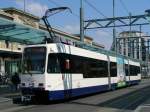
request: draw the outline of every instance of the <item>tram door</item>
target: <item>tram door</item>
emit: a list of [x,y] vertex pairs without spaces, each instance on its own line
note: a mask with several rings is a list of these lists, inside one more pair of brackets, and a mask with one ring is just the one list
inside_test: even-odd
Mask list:
[[[65,54],[64,54],[60,56],[61,58],[60,59],[61,67],[63,68],[63,72],[62,76],[63,80],[64,92],[64,98],[67,99],[71,97],[72,95],[72,75],[70,71],[71,69],[71,67],[70,62],[71,64],[70,60],[71,61],[69,57],[69,55]],[[57,44],[57,49],[59,52],[66,53],[66,49],[64,45],[62,44]],[[71,55],[71,50],[69,46],[69,52]]]
[[117,87],[121,87],[126,86],[126,82],[125,69],[124,70],[125,66],[124,63],[124,59],[119,57],[117,57],[117,74],[118,78]]
[[70,68],[71,70],[70,65],[70,60],[69,59],[65,59],[65,64],[64,62],[65,66],[65,69],[66,73],[62,74],[64,87],[64,98],[67,99],[72,97],[72,74],[70,72]]

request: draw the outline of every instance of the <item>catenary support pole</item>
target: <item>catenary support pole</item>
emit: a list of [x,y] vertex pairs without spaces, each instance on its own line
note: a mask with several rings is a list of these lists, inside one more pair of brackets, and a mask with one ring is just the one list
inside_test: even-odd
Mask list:
[[84,13],[83,4],[83,0],[80,0],[80,39],[83,43],[84,41]]

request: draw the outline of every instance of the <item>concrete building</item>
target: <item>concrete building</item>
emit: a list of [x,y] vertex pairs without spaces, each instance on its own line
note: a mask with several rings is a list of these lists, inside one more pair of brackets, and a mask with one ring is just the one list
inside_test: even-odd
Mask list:
[[[15,8],[11,7],[12,8],[4,8],[0,10],[0,72],[11,74],[17,71],[17,72],[20,71],[19,62],[20,61],[23,48],[26,44],[26,40],[18,41],[18,38],[24,38],[26,35],[26,39],[37,40],[39,39],[37,38],[31,37],[32,33],[34,32],[35,35],[36,30],[39,31],[37,37],[44,32],[44,33],[47,32],[46,27],[42,24],[40,22],[40,18],[31,14]],[[78,41],[80,41],[80,40],[79,36],[77,36],[61,31],[57,29],[53,29],[57,36],[62,37],[66,39]],[[94,46],[99,48],[103,48],[105,47],[92,41],[94,40],[90,37],[85,36],[84,41],[86,43]],[[10,25],[8,24],[7,26],[7,20],[15,25],[17,26],[15,27],[20,27],[17,29],[11,29]],[[5,19],[5,26],[4,28],[3,19]],[[20,32],[23,30],[24,30],[24,32]],[[25,26],[20,26],[23,25]],[[16,32],[18,33],[15,33]]]
[[146,59],[146,50],[145,39],[146,35],[144,33],[137,31],[123,31],[125,32],[121,32],[119,35],[119,37],[117,41],[117,52],[118,52],[123,55],[128,56],[133,58],[138,59],[145,61]]
[[[97,48],[105,49],[105,46],[96,42],[94,42],[92,37],[85,35],[84,38],[85,36],[85,41],[84,39],[85,43],[86,43],[91,45]],[[80,34],[74,34],[74,36],[78,37],[79,38],[80,38]]]
[[117,53],[119,53],[126,56],[143,61],[143,63],[141,63],[142,77],[149,76],[150,76],[150,61],[149,63],[150,59],[150,54],[149,49],[150,51],[147,41],[148,39],[147,38],[148,36],[142,32],[138,31],[125,31],[120,33],[117,39]]

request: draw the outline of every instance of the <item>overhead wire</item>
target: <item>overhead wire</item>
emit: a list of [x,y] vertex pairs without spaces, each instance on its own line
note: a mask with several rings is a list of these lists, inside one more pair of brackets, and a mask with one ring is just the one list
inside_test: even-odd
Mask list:
[[[84,2],[92,8],[98,13],[99,13],[99,15],[103,16],[105,18],[109,18],[99,10],[92,4],[87,0],[84,0]],[[56,6],[60,7],[61,5],[55,1],[53,0],[47,0]],[[73,12],[72,14],[79,19],[81,17]],[[113,34],[109,33],[111,32],[105,31],[101,29],[102,31],[106,32],[110,35],[113,36]],[[125,4],[124,7],[126,7]],[[126,10],[127,12],[127,7]],[[123,5],[123,2],[122,3]],[[121,29],[122,29],[122,28],[121,27]]]
[[130,12],[127,7],[123,1],[124,0],[120,0],[120,2],[122,5],[125,11],[129,14]]
[[[105,15],[92,4],[87,0],[84,0],[84,2],[90,6],[92,8],[98,13],[105,18],[109,18]],[[122,0],[120,0],[121,3],[124,8],[129,15],[130,13],[128,9]],[[107,33],[111,36],[113,37],[113,34],[109,32],[102,29],[99,29]],[[124,30],[121,26],[120,28],[122,33]]]
[[84,0],[84,2],[90,6],[92,8],[98,13],[105,18],[107,18],[107,16],[106,16],[100,11],[92,4],[87,0]]
[[[120,2],[124,9],[130,17],[132,13],[130,12],[132,11],[129,11],[126,5],[123,1],[124,0],[120,0]],[[129,26],[130,28],[132,27],[130,26]]]
[[[92,4],[87,0],[84,0],[84,2],[92,8],[98,13],[105,18],[109,18],[105,15]],[[102,29],[101,30],[107,33],[112,36],[114,35],[110,33],[111,32],[105,31]]]

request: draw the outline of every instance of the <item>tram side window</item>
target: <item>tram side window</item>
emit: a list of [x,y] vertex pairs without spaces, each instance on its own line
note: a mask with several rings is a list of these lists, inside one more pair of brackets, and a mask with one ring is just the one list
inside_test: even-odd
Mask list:
[[71,57],[72,65],[72,73],[80,73],[80,74],[84,72],[86,69],[88,71],[86,67],[87,67],[85,58],[83,58],[79,56],[72,55]]
[[136,71],[136,75],[137,74],[141,73],[140,67],[139,66],[135,66]]
[[55,54],[49,54],[48,58],[48,62],[47,71],[49,73],[60,73],[60,67],[57,55]]
[[[83,74],[83,77],[86,78],[93,78],[104,77],[108,77],[108,65],[107,61],[93,59],[91,58],[84,57],[73,55],[62,53],[58,53],[60,54],[49,54],[48,64],[48,68],[47,69],[48,73],[72,73]],[[68,69],[65,68],[65,60],[69,60],[70,68]]]
[[108,75],[108,65],[107,61],[93,59],[89,59],[89,65],[88,63],[89,67],[89,70],[88,68],[89,72],[87,78],[94,78],[103,77],[107,77]]
[[125,64],[125,72],[126,76],[129,76],[128,68],[128,64]]
[[117,64],[114,62],[110,62],[110,71],[111,77],[117,77]]
[[[58,56],[59,64],[60,62],[61,73],[75,73],[73,72],[74,70],[74,61],[72,57],[72,55],[63,53],[59,53]],[[66,60],[70,61],[68,62],[69,66],[68,64],[69,68],[67,70],[66,65],[66,63],[67,65]]]
[[138,74],[142,73],[141,72],[141,68],[139,67],[137,67]]
[[132,65],[130,65],[130,76],[135,76],[139,74],[140,72],[140,67]]

